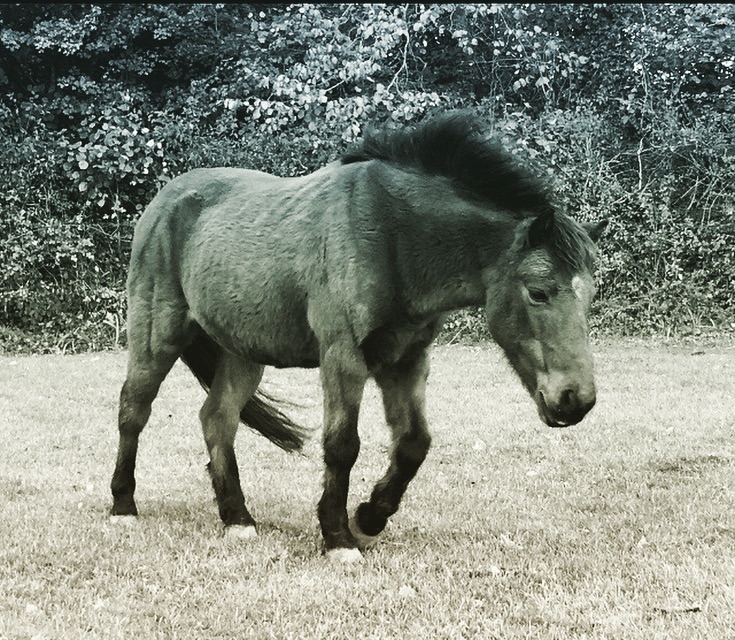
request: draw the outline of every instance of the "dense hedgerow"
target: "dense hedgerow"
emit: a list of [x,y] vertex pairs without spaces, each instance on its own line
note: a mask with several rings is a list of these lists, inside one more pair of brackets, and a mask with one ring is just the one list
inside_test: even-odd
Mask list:
[[[584,221],[607,217],[611,222],[602,242],[592,329],[599,333],[662,335],[735,330],[735,162],[734,27],[728,13],[718,5],[441,5],[105,5],[0,6],[0,172],[5,177],[0,199],[0,349],[8,351],[74,351],[124,345],[124,284],[133,223],[162,184],[192,167],[224,165],[251,167],[282,175],[306,174],[340,155],[369,122],[412,123],[439,109],[473,106],[521,161],[550,176],[559,205]],[[454,314],[445,328],[444,341],[481,339],[487,336],[477,309]]]

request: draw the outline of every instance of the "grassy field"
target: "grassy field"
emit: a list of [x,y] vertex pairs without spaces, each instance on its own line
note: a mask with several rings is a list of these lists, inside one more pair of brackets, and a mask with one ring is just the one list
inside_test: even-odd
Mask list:
[[[102,638],[122,639],[337,638],[528,638],[735,639],[735,350],[729,343],[704,348],[611,341],[596,345],[599,404],[581,425],[553,431],[538,421],[534,406],[495,348],[448,346],[434,349],[428,403],[435,444],[396,517],[361,567],[331,566],[321,555],[315,508],[320,492],[321,466],[318,432],[302,454],[290,457],[249,431],[241,430],[237,444],[244,489],[261,534],[255,541],[236,543],[223,538],[205,468],[206,456],[197,416],[204,394],[179,364],[165,383],[140,446],[137,497],[141,515],[137,528],[109,524],[109,484],[116,448],[116,402],[125,367],[124,353],[0,358],[0,639]],[[351,507],[367,494],[384,468],[388,442],[375,387],[368,387],[361,419],[362,453],[353,474]],[[268,371],[268,389],[299,404],[289,413],[318,430],[321,420],[317,371]]]

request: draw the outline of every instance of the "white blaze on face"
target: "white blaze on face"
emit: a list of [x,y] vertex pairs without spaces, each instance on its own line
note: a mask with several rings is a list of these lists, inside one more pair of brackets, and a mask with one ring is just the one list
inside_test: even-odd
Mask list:
[[571,281],[572,290],[577,298],[581,300],[584,299],[586,289],[586,285],[584,279],[579,276],[574,276]]

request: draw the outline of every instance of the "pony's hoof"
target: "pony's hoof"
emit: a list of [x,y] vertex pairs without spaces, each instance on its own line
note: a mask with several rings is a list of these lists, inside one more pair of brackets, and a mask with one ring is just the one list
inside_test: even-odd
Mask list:
[[326,554],[328,561],[343,565],[356,565],[364,563],[364,558],[361,552],[356,548],[336,548],[327,551]]
[[225,527],[224,535],[226,539],[233,540],[249,540],[257,537],[257,532],[255,526],[251,525],[230,525]]
[[128,527],[137,526],[139,522],[137,516],[133,515],[110,515],[109,520],[111,524],[118,526],[126,526]]
[[373,546],[381,535],[372,536],[364,533],[359,526],[356,515],[354,515],[349,518],[349,522],[348,524],[350,531],[356,540],[359,547],[365,549]]

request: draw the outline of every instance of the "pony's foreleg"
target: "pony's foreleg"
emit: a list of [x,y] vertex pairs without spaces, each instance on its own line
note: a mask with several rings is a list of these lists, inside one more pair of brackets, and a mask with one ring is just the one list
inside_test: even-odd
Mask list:
[[256,535],[255,522],[245,506],[234,448],[234,442],[242,409],[255,392],[262,376],[263,366],[243,361],[227,353],[222,352],[209,393],[200,413],[203,431],[210,458],[208,467],[218,506],[219,514],[229,536],[248,538]]
[[318,515],[327,555],[332,559],[344,562],[359,562],[362,558],[355,539],[349,528],[346,508],[351,470],[358,456],[360,445],[357,428],[360,403],[368,373],[360,355],[349,349],[334,345],[323,351],[320,364],[320,373],[322,382],[324,402],[323,446],[325,467],[323,493],[318,505]]
[[388,471],[376,485],[369,500],[359,506],[355,516],[356,534],[370,537],[378,535],[385,528],[388,518],[396,512],[409,483],[414,477],[425,458],[430,447],[431,441],[425,417],[425,390],[429,367],[427,352],[422,352],[419,356],[383,371],[374,377],[382,392],[387,423],[393,432],[393,448],[391,461]]

